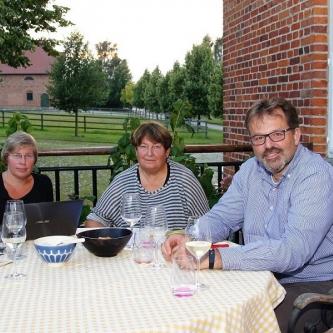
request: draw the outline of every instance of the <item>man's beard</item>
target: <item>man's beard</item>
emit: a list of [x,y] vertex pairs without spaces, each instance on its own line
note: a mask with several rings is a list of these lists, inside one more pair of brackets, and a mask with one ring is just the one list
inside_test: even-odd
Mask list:
[[265,159],[265,155],[267,155],[273,152],[280,154],[281,153],[281,149],[273,148],[272,149],[268,149],[264,151],[262,159],[262,162],[265,168],[274,175],[275,174],[280,173],[290,162],[292,158],[288,159],[284,159],[283,156],[279,155],[273,163],[271,162],[267,162]]

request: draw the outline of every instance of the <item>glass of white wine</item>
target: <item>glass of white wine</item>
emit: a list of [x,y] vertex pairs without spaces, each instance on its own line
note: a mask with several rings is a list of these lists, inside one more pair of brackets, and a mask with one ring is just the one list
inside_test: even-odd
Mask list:
[[25,274],[16,271],[16,259],[17,261],[16,253],[20,246],[25,242],[26,238],[26,220],[25,216],[22,212],[18,211],[11,212],[5,212],[4,214],[2,228],[2,235],[1,233],[2,240],[6,245],[8,249],[12,252],[13,266],[12,273],[5,276],[7,278],[20,278],[25,276]]
[[[133,232],[133,228],[140,220],[142,216],[142,212],[141,207],[140,198],[139,194],[135,193],[125,193],[122,195],[121,204],[121,217],[129,226],[131,231]],[[130,249],[133,247],[131,246],[130,247],[126,247]]]
[[[27,221],[25,209],[24,202],[23,200],[7,200],[6,203],[5,208],[5,212],[9,213],[16,212],[22,212],[25,218],[25,225]],[[22,253],[23,249],[23,247],[19,247],[16,252],[16,260],[23,259],[27,256],[26,255]],[[12,259],[14,258],[9,258]]]
[[209,229],[204,232],[205,233],[200,233],[199,226],[198,221],[199,223],[199,217],[193,217],[193,216],[189,218],[188,223],[185,229],[185,246],[188,251],[196,258],[197,264],[197,285],[198,289],[208,288],[208,286],[204,284],[199,281],[200,266],[200,262],[203,256],[208,252],[211,247],[212,241],[211,234]]

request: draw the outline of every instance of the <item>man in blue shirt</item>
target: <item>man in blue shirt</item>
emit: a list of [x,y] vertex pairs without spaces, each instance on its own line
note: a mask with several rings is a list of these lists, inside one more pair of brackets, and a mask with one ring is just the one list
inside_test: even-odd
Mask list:
[[[287,292],[286,299],[275,309],[282,332],[287,331],[287,323],[295,296],[304,292],[327,292],[333,285],[333,167],[319,155],[312,152],[300,144],[301,132],[296,108],[285,99],[273,99],[257,102],[247,113],[245,123],[249,133],[255,156],[246,161],[235,175],[228,190],[214,207],[200,219],[200,232],[205,234],[205,229],[210,228],[214,243],[226,239],[232,232],[242,229],[244,237],[244,246],[216,249],[214,268],[228,270],[271,270],[284,286]],[[182,241],[182,235],[171,235],[163,246],[164,255],[168,260]],[[209,268],[208,258],[202,262],[201,268]]]

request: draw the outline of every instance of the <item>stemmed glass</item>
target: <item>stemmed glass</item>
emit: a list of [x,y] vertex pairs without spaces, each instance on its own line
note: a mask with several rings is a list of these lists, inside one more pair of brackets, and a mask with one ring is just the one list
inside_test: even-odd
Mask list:
[[145,227],[150,228],[151,234],[154,240],[155,246],[153,268],[159,268],[164,267],[164,264],[161,262],[159,253],[161,244],[165,238],[165,234],[168,229],[168,225],[167,221],[164,207],[161,205],[154,206],[148,207],[145,219]]
[[[130,229],[133,233],[133,228],[140,220],[142,216],[140,198],[138,194],[134,193],[124,193],[122,197],[121,204],[121,217],[130,227]],[[127,248],[131,248],[131,245],[130,247]]]
[[17,258],[16,253],[20,246],[25,242],[26,238],[26,230],[25,226],[26,224],[26,220],[25,216],[22,212],[18,211],[11,212],[5,212],[4,214],[2,228],[2,240],[11,251],[13,253],[12,258],[13,262],[13,266],[12,273],[4,277],[9,278],[17,278],[24,277],[26,274],[16,272],[16,260]]
[[197,262],[197,268],[198,272],[197,277],[197,288],[208,288],[208,286],[204,284],[199,282],[200,265],[200,261],[203,256],[208,252],[211,247],[212,241],[210,229],[206,229],[204,233],[199,233],[199,227],[198,223],[199,221],[199,217],[190,217],[187,225],[185,229],[185,246],[188,251],[196,258]]
[[6,203],[5,208],[5,212],[13,212],[17,211],[22,212],[25,216],[25,211],[24,204],[23,200],[7,200]]
[[[26,219],[26,215],[25,211],[24,202],[23,200],[7,200],[6,203],[5,208],[5,212],[9,213],[14,212],[22,212],[25,218],[25,222],[27,222]],[[16,259],[20,259],[25,258],[25,257],[26,256],[21,253],[19,253],[23,251],[17,251],[16,255]]]

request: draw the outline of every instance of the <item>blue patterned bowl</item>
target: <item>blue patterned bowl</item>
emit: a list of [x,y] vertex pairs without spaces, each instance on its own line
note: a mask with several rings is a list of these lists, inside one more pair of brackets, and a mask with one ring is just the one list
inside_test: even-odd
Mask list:
[[37,251],[43,260],[47,263],[52,266],[60,266],[70,259],[76,246],[76,243],[70,243],[73,241],[73,237],[69,236],[49,236],[43,237],[34,240],[34,244]]

